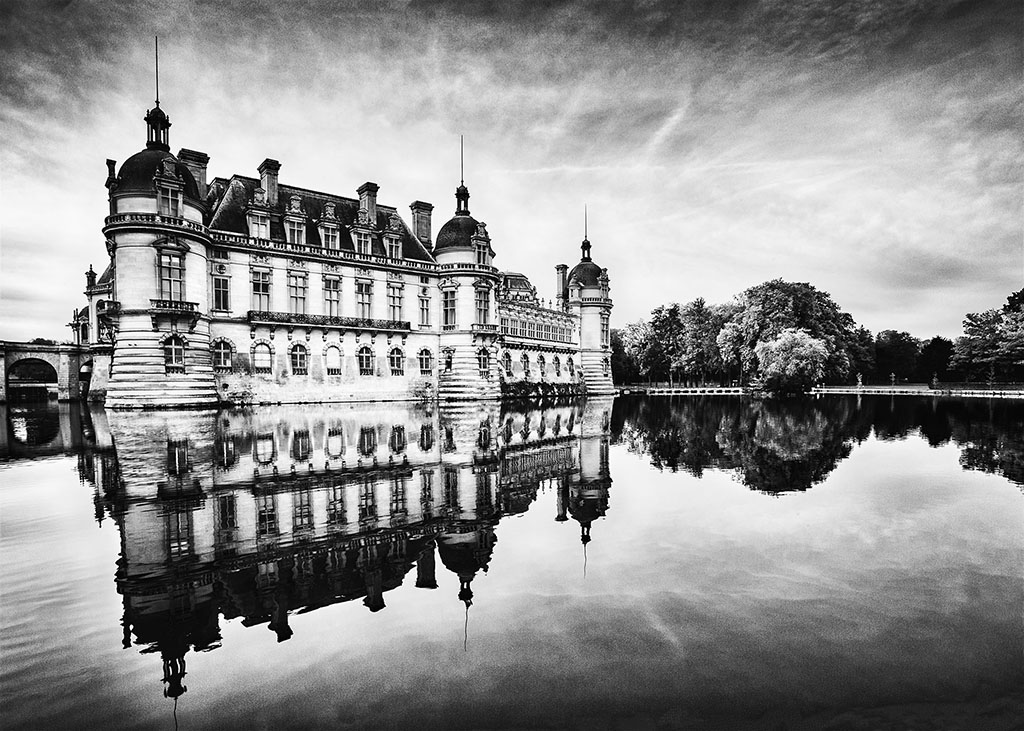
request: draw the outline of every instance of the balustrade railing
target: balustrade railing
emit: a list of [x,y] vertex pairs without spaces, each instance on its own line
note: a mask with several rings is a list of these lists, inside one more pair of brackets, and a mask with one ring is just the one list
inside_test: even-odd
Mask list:
[[497,333],[499,327],[495,324],[480,323],[476,323],[471,325],[471,330],[474,332],[493,333]]
[[248,311],[247,318],[250,322],[256,322],[272,324],[291,324],[324,327],[335,327],[353,329],[369,329],[399,331],[410,331],[411,327],[409,321],[401,321],[378,319],[278,312],[266,311]]
[[165,299],[150,299],[151,309],[186,313],[193,314],[197,311],[198,303],[194,302],[181,301]]
[[207,227],[200,223],[188,220],[182,217],[161,214],[143,213],[124,213],[106,217],[105,222],[106,226],[122,224],[134,224],[139,223],[153,225],[161,225],[184,229],[207,235],[208,231]]

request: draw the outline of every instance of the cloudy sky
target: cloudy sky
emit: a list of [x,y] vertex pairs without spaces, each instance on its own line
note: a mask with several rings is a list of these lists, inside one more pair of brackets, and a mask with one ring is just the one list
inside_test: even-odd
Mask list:
[[435,203],[434,231],[454,212],[461,133],[466,136],[466,175],[474,217],[487,222],[501,268],[527,273],[545,296],[554,296],[554,264],[577,262],[586,203],[595,260],[610,270],[616,327],[645,316],[658,304],[696,298],[722,303],[747,287],[775,277],[813,283],[868,328],[957,336],[964,313],[996,307],[1024,283],[1024,15],[1017,0],[731,0],[554,2],[280,2],[3,2],[0,12],[0,338],[66,337],[71,310],[83,304],[84,270],[107,263],[101,228],[106,209],[105,158],[122,161],[145,145],[144,112],[153,102],[153,35],[161,37],[161,105],[172,116],[171,150],[188,147],[211,155],[210,176],[253,175],[264,157],[278,158],[284,183],[353,196],[362,181],[378,182],[380,200],[403,211],[417,198]]

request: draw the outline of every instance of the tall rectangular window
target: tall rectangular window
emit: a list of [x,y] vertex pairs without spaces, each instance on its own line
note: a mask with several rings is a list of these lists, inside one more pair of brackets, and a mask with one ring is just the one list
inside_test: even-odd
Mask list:
[[503,316],[500,320],[500,329],[501,333],[505,335],[510,334],[509,325],[509,318]]
[[252,238],[266,239],[270,239],[270,228],[268,216],[260,214],[250,214],[250,234]]
[[287,243],[295,245],[305,245],[305,227],[303,222],[290,220],[286,222],[286,231]]
[[475,293],[476,315],[476,322],[479,324],[488,324],[490,311],[490,293],[488,289],[478,288]]
[[444,290],[442,293],[442,324],[445,328],[452,329],[456,326],[456,290]]
[[180,192],[169,188],[162,187],[158,187],[158,210],[161,215],[177,217],[181,215],[180,208]]
[[403,286],[392,284],[388,284],[387,290],[388,306],[388,318],[395,321],[402,320],[403,314]]
[[388,237],[388,256],[393,259],[402,259],[402,248],[401,239],[394,237]]
[[277,513],[275,500],[273,495],[261,495],[256,498],[257,516],[257,534],[261,537],[272,536],[278,533]]
[[224,277],[214,277],[213,282],[213,290],[214,298],[213,308],[216,310],[222,310],[226,311],[230,309],[229,298],[229,280]]
[[372,315],[372,282],[366,281],[360,281],[356,283],[356,295],[357,317],[369,319]]
[[306,302],[307,280],[306,275],[296,274],[288,274],[289,312],[296,314],[306,314]]
[[601,341],[603,345],[608,345],[610,340],[609,319],[608,314],[601,314]]
[[271,278],[272,275],[270,271],[262,270],[253,270],[252,275],[252,306],[254,310],[263,311],[270,311]]
[[184,272],[183,259],[180,255],[163,253],[160,256],[160,297],[165,300],[184,301]]
[[419,322],[420,326],[430,326],[430,299],[427,297],[421,297],[419,300]]
[[488,265],[488,245],[483,243],[478,243],[476,246],[476,263],[479,265]]
[[369,255],[371,252],[371,241],[369,233],[360,232],[356,232],[356,249],[358,254]]
[[337,229],[333,227],[324,227],[322,230],[324,247],[329,250],[339,250],[339,233]]
[[323,281],[324,291],[324,306],[325,314],[329,316],[336,317],[341,315],[341,280],[336,278],[330,278]]

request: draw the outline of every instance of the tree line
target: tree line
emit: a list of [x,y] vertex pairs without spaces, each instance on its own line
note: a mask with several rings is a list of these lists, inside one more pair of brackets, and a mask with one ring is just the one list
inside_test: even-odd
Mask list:
[[793,283],[778,279],[751,287],[724,304],[709,305],[702,297],[682,305],[675,303],[656,307],[649,318],[611,332],[613,378],[618,383],[668,382],[674,385],[753,385],[777,394],[802,393],[816,383],[842,385],[905,382],[1000,382],[1024,380],[1024,288],[1010,295],[1002,308],[967,315],[963,322],[964,334],[954,341],[938,336],[921,340],[904,331],[884,330],[874,334],[838,307],[829,294],[806,283]]

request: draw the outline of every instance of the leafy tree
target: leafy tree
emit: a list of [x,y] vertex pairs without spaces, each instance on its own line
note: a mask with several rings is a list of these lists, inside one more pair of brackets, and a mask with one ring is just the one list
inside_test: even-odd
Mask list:
[[722,361],[716,339],[723,324],[721,317],[714,309],[708,306],[703,298],[698,298],[684,307],[680,314],[683,328],[679,360],[679,368],[686,375],[705,383],[709,372],[719,373],[722,369]]
[[813,337],[805,331],[789,327],[772,340],[759,343],[756,349],[756,356],[760,364],[760,373],[763,386],[770,393],[776,395],[795,395],[807,392],[811,386],[823,377],[829,357],[826,341]]
[[854,332],[851,340],[848,345],[848,349],[850,360],[850,380],[854,380],[859,373],[864,380],[875,379],[876,367],[876,358],[875,339],[871,331],[864,327],[858,327]]
[[623,332],[619,329],[611,329],[610,336],[612,373],[614,382],[618,384],[629,383],[634,383],[640,380],[641,374],[638,361],[627,351],[623,338]]
[[[772,341],[787,329],[804,330],[810,336],[824,343],[826,350],[824,377],[831,381],[844,381],[850,376],[850,348],[855,339],[855,323],[850,315],[840,310],[828,294],[819,291],[808,283],[792,283],[777,279],[749,288],[736,298],[737,311],[731,321],[738,325],[738,359],[744,373],[752,374],[758,370],[759,362],[756,350],[759,344]],[[729,358],[733,356],[733,343],[728,342],[737,335],[731,331],[727,336],[723,355],[727,350]]]
[[651,372],[655,377],[665,375],[671,383],[675,373],[679,370],[682,359],[684,329],[679,305],[674,303],[668,306],[660,306],[653,310],[650,324],[652,337],[650,346]]
[[940,336],[935,336],[922,346],[918,360],[917,376],[920,381],[931,381],[933,377],[937,378],[941,381],[951,380],[949,367],[954,348],[953,342]]
[[964,371],[969,378],[973,377],[994,379],[1002,360],[1000,327],[1003,319],[1002,311],[994,309],[979,313],[969,313],[963,322],[964,335],[956,340],[952,362],[954,366]]
[[905,380],[909,378],[916,372],[918,359],[920,351],[920,343],[908,333],[891,330],[883,330],[878,335],[875,343],[877,379],[885,381],[889,381],[890,374],[895,374],[897,380]]
[[642,320],[627,325],[620,333],[623,350],[626,358],[635,363],[639,371],[640,376],[650,378],[652,363],[651,347],[652,343],[652,333],[651,326],[646,322]]

